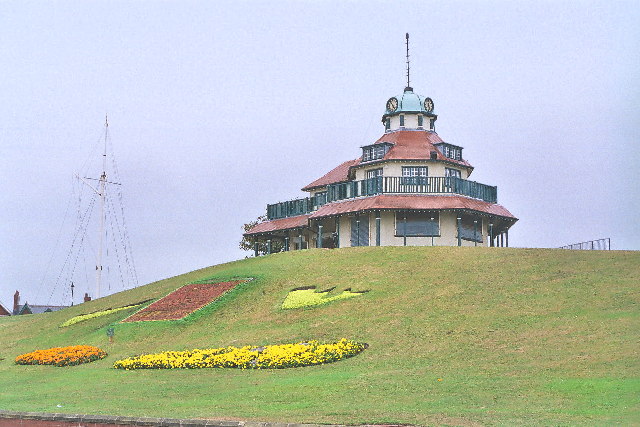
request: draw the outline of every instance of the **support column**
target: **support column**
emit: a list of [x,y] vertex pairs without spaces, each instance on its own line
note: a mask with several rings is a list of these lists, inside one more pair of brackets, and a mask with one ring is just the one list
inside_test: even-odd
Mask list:
[[360,221],[359,216],[356,216],[356,246],[360,246]]
[[508,228],[505,232],[506,246],[507,247],[509,247],[508,232]]
[[380,246],[381,244],[381,222],[380,211],[376,211],[376,246]]
[[403,245],[406,246],[407,246],[407,224],[406,213],[404,214],[403,223]]
[[271,254],[272,252],[272,244],[271,239],[268,239],[267,242],[267,254]]
[[477,225],[478,221],[476,220],[474,220],[474,246],[478,247],[477,246]]
[[285,237],[284,242],[284,251],[288,251],[290,250],[289,245],[289,237],[287,237],[289,236]]
[[461,217],[457,217],[457,224],[458,242],[458,246],[462,246],[461,231]]
[[340,248],[340,217],[336,217],[335,222],[335,226],[337,237],[336,248]]
[[303,236],[301,232],[299,235],[299,249],[302,250],[303,248]]
[[322,248],[322,239],[323,225],[320,223],[319,222],[318,229],[317,244],[317,248]]
[[493,225],[493,224],[494,223],[490,222],[489,227],[490,245],[490,247],[492,247],[494,246]]
[[[434,244],[434,232],[431,232],[431,245],[433,248]],[[435,219],[434,217],[431,217],[431,223],[434,223]]]
[[254,242],[254,256],[257,257],[259,256],[259,245],[257,240],[255,241]]

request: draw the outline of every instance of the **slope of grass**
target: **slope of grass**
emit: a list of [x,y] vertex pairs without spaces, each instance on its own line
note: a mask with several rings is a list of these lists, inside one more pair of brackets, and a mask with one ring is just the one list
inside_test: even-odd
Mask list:
[[[639,300],[640,252],[588,252],[536,249],[387,247],[300,251],[238,261],[196,271],[53,313],[0,319],[0,409],[11,410],[148,416],[216,418],[290,422],[348,423],[399,423],[457,425],[554,425],[640,423]],[[328,365],[282,370],[211,370],[121,371],[110,368],[116,359],[143,353],[234,345],[266,345],[312,339],[332,341],[344,337],[369,343],[369,349],[354,358]],[[116,323],[132,313],[126,310],[59,329],[58,325],[76,315],[161,297],[186,283],[211,277],[223,280],[251,277],[255,279],[182,321]],[[13,365],[15,356],[32,350],[77,344],[97,345],[110,353],[106,359],[70,368]],[[280,306],[291,289],[306,286],[370,291],[362,296],[311,308],[284,310]],[[109,344],[106,328],[115,327],[114,343]]]

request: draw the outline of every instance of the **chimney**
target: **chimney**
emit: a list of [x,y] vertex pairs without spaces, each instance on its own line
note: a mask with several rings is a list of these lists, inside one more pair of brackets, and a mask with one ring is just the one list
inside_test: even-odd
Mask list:
[[16,290],[14,297],[13,313],[15,316],[18,312],[20,308],[20,298],[19,291]]
[[84,302],[87,302],[91,301],[91,297],[87,294],[89,293],[85,293],[84,298]]

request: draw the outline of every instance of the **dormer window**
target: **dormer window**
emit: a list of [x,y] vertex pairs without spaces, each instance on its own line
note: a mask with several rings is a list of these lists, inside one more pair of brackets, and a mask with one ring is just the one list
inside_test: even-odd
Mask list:
[[423,119],[424,119],[422,115],[418,115],[418,127],[423,127]]
[[384,143],[380,143],[362,147],[363,152],[362,157],[362,162],[368,162],[382,159],[391,148],[392,144],[387,142],[382,142]]
[[430,130],[435,131],[435,120],[436,119],[432,118],[430,120]]
[[385,130],[390,130],[391,124],[391,120],[390,118],[386,118],[385,123]]
[[403,127],[404,127],[405,119],[404,115],[400,115],[399,118],[400,122],[400,126]]
[[461,147],[446,143],[439,143],[435,145],[442,153],[447,158],[455,160],[462,161],[462,147]]

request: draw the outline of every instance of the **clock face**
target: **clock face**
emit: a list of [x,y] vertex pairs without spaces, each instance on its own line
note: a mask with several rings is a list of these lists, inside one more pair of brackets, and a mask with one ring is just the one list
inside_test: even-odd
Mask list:
[[430,98],[426,98],[424,102],[424,107],[426,111],[430,113],[433,112],[434,108],[434,104],[432,99]]
[[386,107],[388,111],[392,112],[396,111],[396,110],[398,106],[398,101],[394,96],[387,101]]

